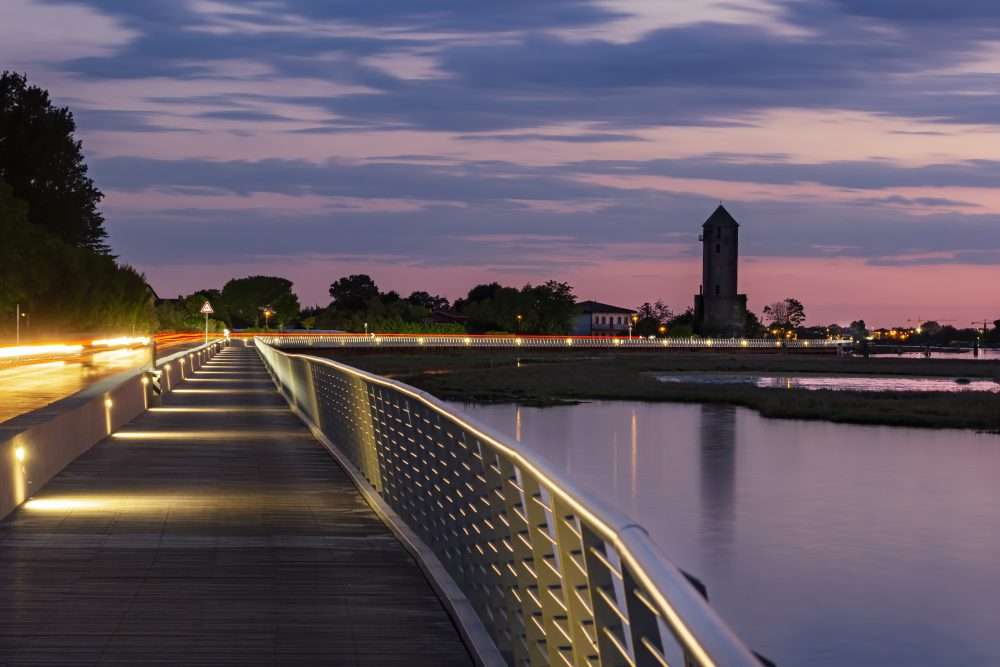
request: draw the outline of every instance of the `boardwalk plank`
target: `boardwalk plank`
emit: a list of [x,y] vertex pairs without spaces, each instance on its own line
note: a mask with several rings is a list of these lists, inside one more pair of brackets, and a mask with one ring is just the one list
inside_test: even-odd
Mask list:
[[254,350],[229,347],[187,381],[180,392],[169,394],[163,406],[176,410],[147,413],[73,462],[26,505],[0,524],[0,664],[204,664],[467,665],[472,662],[444,608],[416,564],[364,501],[342,470],[287,407],[268,380]]

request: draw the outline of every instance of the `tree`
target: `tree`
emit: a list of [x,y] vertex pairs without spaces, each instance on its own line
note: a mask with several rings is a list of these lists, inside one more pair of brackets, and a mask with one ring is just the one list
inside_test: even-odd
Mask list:
[[109,254],[103,217],[97,208],[103,196],[89,177],[82,153],[82,143],[74,138],[75,124],[72,114],[67,107],[54,108],[46,90],[29,85],[23,75],[4,71],[0,76],[0,178],[12,188],[14,196],[28,204],[28,220],[69,244],[103,254]]
[[432,295],[425,291],[414,291],[406,300],[413,305],[425,308],[430,312],[448,310],[450,306],[448,299],[439,295]]
[[763,337],[766,330],[759,318],[756,314],[750,311],[747,311],[744,330],[744,336],[751,338],[756,338]]
[[274,313],[272,324],[282,328],[297,318],[300,308],[298,299],[292,290],[293,283],[285,278],[265,276],[252,276],[244,278],[229,280],[222,289],[221,297],[234,328],[243,328],[251,326],[260,326],[264,324],[260,308],[268,305]]
[[549,281],[541,285],[533,286],[529,284],[520,289],[502,286],[497,283],[475,286],[469,293],[468,297],[460,302],[461,308],[460,312],[468,317],[470,329],[474,331],[498,331],[559,334],[569,332],[575,311],[575,299],[571,285],[563,282]]
[[572,286],[565,282],[550,280],[542,285],[533,287],[527,284],[521,294],[531,302],[529,313],[532,317],[535,330],[541,333],[559,334],[569,332],[574,314],[576,301]]
[[370,300],[379,296],[379,289],[371,277],[365,274],[358,274],[340,278],[331,285],[329,291],[333,306],[342,312],[354,312],[362,310]]
[[[0,312],[13,313],[16,304],[31,314],[32,330],[85,332],[100,328],[105,332],[144,333],[155,329],[157,322],[153,293],[143,276],[130,267],[118,265],[112,257],[68,244],[29,222],[29,209],[24,203],[12,197],[10,188],[0,181]],[[5,326],[9,320],[5,316],[0,322],[0,327]]]
[[667,321],[668,332],[668,336],[672,337],[685,338],[694,335],[694,313],[693,309],[689,307],[682,313],[674,316]]
[[797,299],[791,298],[787,298],[782,301],[776,302],[764,307],[763,313],[771,325],[782,327],[789,327],[794,328],[800,326],[805,320],[804,306]]

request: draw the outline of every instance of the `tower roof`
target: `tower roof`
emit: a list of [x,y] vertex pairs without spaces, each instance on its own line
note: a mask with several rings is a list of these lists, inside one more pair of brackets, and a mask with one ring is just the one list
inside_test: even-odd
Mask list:
[[703,225],[703,227],[716,226],[740,226],[737,222],[725,208],[721,203]]

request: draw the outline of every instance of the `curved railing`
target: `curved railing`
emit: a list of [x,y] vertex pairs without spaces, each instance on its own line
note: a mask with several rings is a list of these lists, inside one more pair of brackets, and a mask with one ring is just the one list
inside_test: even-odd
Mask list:
[[755,658],[712,611],[681,572],[661,555],[643,528],[574,487],[539,460],[415,388],[326,359],[280,352],[259,337],[255,342],[269,370],[290,403],[343,454],[385,502],[434,553],[469,601],[508,665],[757,665]]
[[800,350],[812,348],[836,349],[851,345],[849,340],[788,340],[733,338],[660,338],[591,336],[442,335],[424,334],[360,334],[279,334],[263,337],[277,347],[399,347],[502,348],[573,348],[702,349],[789,349]]

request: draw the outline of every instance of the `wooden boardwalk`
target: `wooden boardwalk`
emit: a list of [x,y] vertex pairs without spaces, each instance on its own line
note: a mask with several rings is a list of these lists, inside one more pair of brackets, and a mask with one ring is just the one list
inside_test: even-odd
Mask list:
[[227,348],[167,397],[163,407],[144,415],[76,460],[23,507],[0,523],[0,664],[200,664],[467,665],[472,662],[451,620],[415,562],[363,500],[346,475],[289,409],[274,389],[254,349]]

